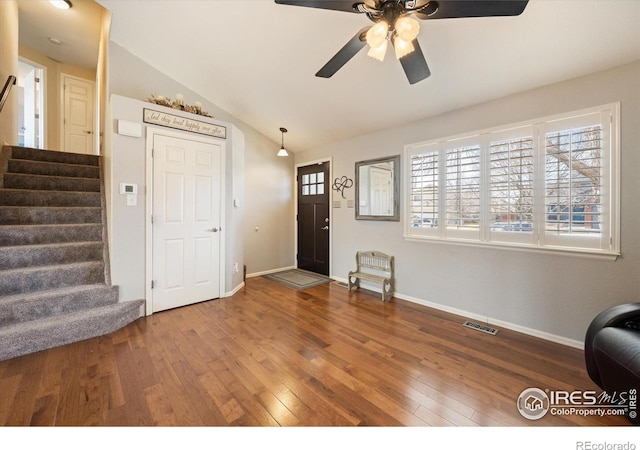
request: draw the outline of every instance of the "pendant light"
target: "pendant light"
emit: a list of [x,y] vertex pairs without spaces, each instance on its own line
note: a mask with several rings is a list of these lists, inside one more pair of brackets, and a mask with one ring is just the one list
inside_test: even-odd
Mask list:
[[60,9],[70,9],[72,6],[71,2],[68,0],[49,0],[51,4]]
[[277,156],[285,157],[289,155],[287,151],[284,147],[284,133],[288,132],[287,131],[287,129],[281,127],[280,130],[282,134],[282,142],[281,149],[278,151]]

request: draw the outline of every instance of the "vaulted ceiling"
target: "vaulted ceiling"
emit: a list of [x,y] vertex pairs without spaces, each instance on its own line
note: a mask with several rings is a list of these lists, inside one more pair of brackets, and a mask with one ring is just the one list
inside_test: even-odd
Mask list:
[[390,51],[383,63],[368,57],[364,49],[330,79],[313,76],[359,29],[372,23],[364,15],[320,9],[281,5],[269,0],[181,0],[177,1],[119,0],[99,0],[100,4],[113,13],[111,40],[279,143],[281,125],[288,128],[286,144],[294,153],[385,128],[396,126],[507,95],[640,60],[640,3],[636,0],[531,0],[522,14],[514,17],[465,18],[421,21],[419,41],[432,73],[430,77],[413,85],[409,84],[400,65]]

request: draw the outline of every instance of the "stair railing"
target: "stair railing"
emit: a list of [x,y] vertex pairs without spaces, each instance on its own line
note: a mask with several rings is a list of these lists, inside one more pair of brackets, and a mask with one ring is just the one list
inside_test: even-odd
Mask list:
[[13,75],[9,75],[5,84],[0,94],[0,112],[1,112],[4,106],[6,100],[9,95],[10,92],[12,87],[16,84],[17,78]]

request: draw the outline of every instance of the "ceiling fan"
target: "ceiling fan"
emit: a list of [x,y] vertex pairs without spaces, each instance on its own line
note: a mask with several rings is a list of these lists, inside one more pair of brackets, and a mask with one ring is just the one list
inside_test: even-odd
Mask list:
[[529,0],[369,0],[275,0],[275,3],[280,4],[316,8],[364,14],[375,24],[361,28],[348,43],[316,73],[317,77],[330,78],[365,46],[369,45],[368,56],[383,61],[389,40],[394,47],[396,56],[399,60],[410,84],[416,83],[430,76],[430,71],[417,39],[420,25],[417,19],[423,20],[470,17],[515,16],[523,12]]

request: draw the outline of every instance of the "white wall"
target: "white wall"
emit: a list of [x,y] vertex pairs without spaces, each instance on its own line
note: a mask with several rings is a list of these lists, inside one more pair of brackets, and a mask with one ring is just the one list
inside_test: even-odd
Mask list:
[[[149,65],[114,42],[109,42],[109,87],[110,93],[145,101],[152,95],[163,95],[174,98],[177,93],[183,94],[186,102],[190,104],[199,100],[205,109],[217,119],[234,125],[236,129],[244,135],[244,159],[233,161],[236,166],[244,163],[244,174],[243,186],[235,186],[236,191],[243,188],[245,193],[243,203],[243,227],[235,231],[237,238],[242,240],[245,248],[244,263],[247,267],[247,273],[252,274],[271,271],[294,264],[293,235],[294,231],[293,214],[293,157],[281,158],[276,156],[280,143],[274,142],[241,121]],[[240,276],[243,270],[240,266]]]
[[[621,101],[621,234],[622,256],[615,262],[487,248],[464,247],[446,244],[408,242],[403,240],[403,222],[356,221],[354,209],[346,208],[346,200],[342,200],[342,208],[333,208],[331,276],[346,280],[348,271],[353,270],[355,251],[376,249],[396,256],[396,289],[400,297],[489,320],[498,325],[517,329],[579,347],[590,322],[599,312],[612,305],[640,300],[640,176],[640,61],[604,72],[548,86],[452,112],[397,128],[385,130],[296,155],[295,164],[333,157],[333,178],[354,177],[354,163],[361,160],[403,154],[405,145],[614,102]],[[355,188],[344,191],[348,199],[354,200]],[[341,199],[340,195],[332,192],[333,200]],[[402,203],[401,216],[405,209]]]
[[[151,107],[157,110],[166,110],[166,108],[122,96],[112,95],[110,99],[110,112],[107,132],[110,136],[105,151],[110,167],[110,181],[107,193],[107,200],[110,205],[108,218],[110,245],[111,275],[112,283],[120,287],[120,301],[128,301],[146,297],[146,263],[146,242],[148,222],[145,186],[150,187],[147,177],[147,137],[150,129],[161,130],[167,129],[142,123],[143,108]],[[244,252],[242,236],[236,236],[236,230],[243,229],[243,181],[244,137],[241,131],[226,122],[204,118],[200,120],[227,127],[227,138],[225,142],[225,166],[224,170],[225,188],[225,213],[223,226],[225,265],[224,293],[230,294],[243,283],[242,271],[235,272],[233,268],[236,261],[241,268],[244,263]],[[118,120],[139,123],[143,131],[140,137],[125,136],[117,133],[116,124]],[[119,194],[120,183],[134,183],[138,185],[138,197],[137,206],[126,206],[126,196]],[[167,110],[172,114],[189,117],[189,114],[174,110]]]
[[[9,75],[18,76],[18,3],[14,0],[0,1],[0,90],[2,89]],[[0,148],[5,144],[18,145],[18,92],[17,85],[15,85],[6,101],[2,112],[0,112]]]

